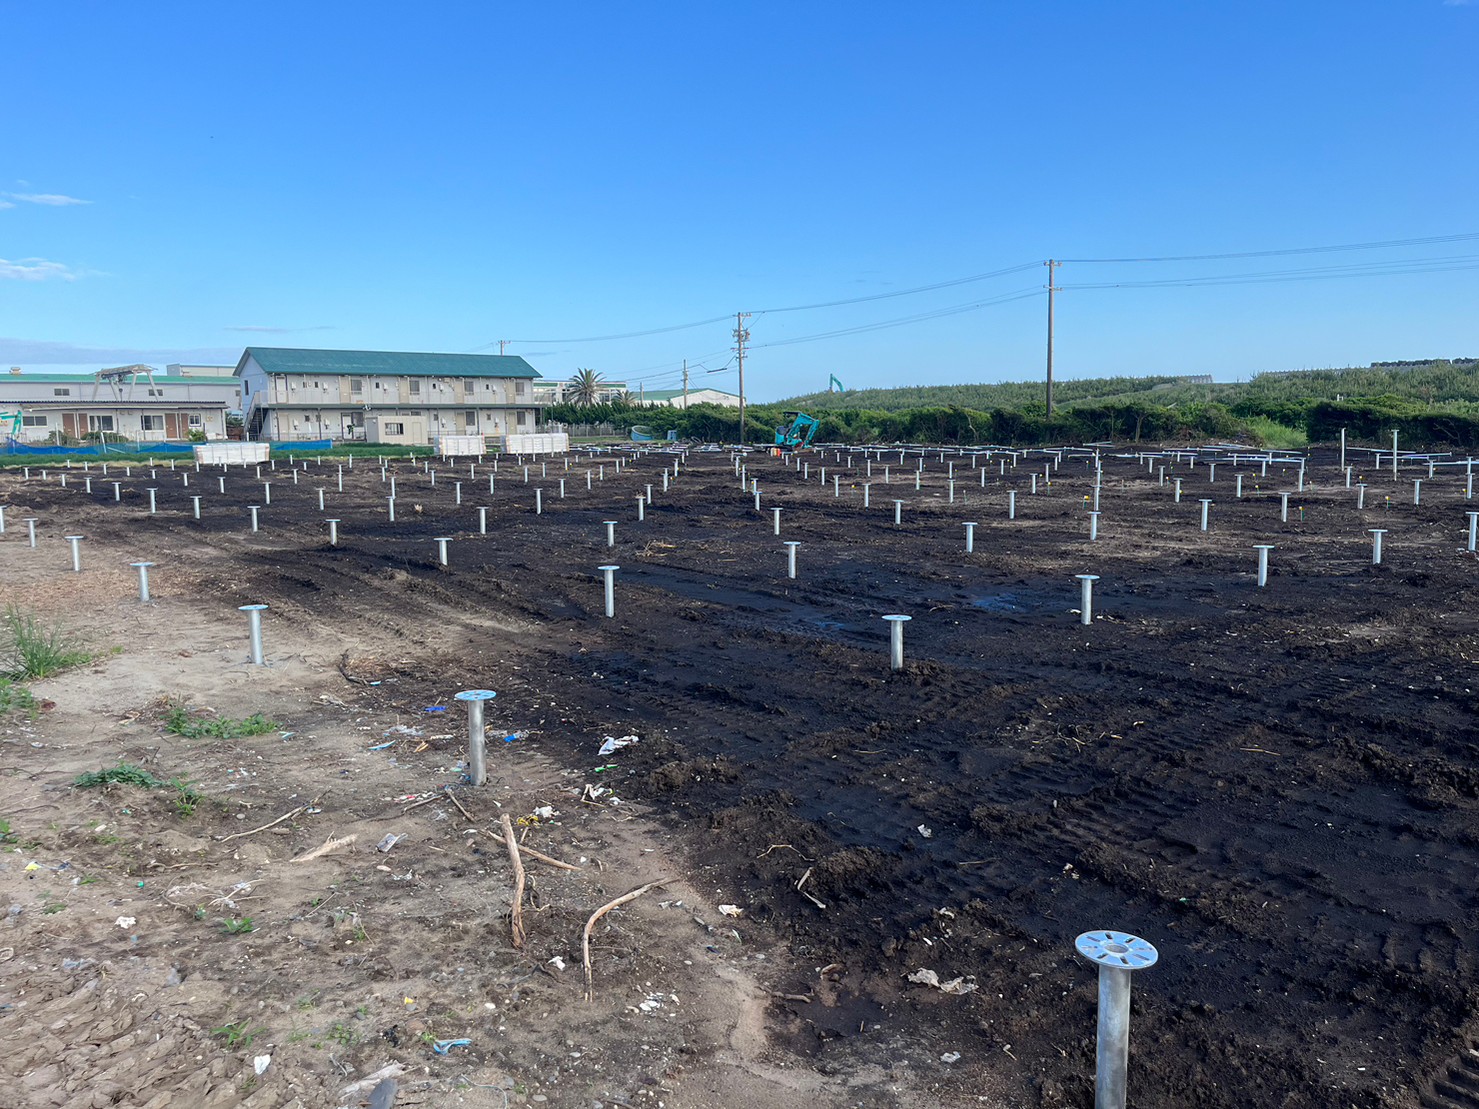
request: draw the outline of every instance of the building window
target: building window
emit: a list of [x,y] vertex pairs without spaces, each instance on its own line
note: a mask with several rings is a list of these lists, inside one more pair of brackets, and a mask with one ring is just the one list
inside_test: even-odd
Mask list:
[[114,431],[114,418],[110,415],[88,415],[89,431],[97,433],[105,432],[110,433]]
[[409,379],[409,395],[413,397],[419,397],[421,394],[421,381],[418,379]]
[[199,414],[190,414],[188,417],[188,426],[192,428],[199,428],[203,427],[203,417]]
[[527,423],[527,413],[521,410],[517,412],[516,422],[518,427],[525,427]]
[[72,395],[69,387],[67,388],[54,388],[54,396],[64,397]]
[[516,397],[522,398],[525,396],[526,390],[526,382],[522,380],[517,380],[515,388]]
[[383,425],[383,430],[384,434],[401,436],[405,434],[405,426],[403,422],[388,422]]
[[140,418],[143,431],[164,431],[164,415],[153,414],[155,415],[144,415]]
[[351,394],[362,394],[364,383],[362,378],[350,378],[350,390]]
[[46,416],[22,416],[22,425],[25,427],[44,427],[48,426],[48,420]]
[[477,415],[476,411],[465,411],[465,422],[467,427],[474,429],[477,427]]

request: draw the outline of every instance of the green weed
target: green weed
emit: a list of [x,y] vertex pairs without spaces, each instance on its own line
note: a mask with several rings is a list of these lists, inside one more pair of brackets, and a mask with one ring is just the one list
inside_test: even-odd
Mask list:
[[131,785],[147,789],[163,787],[169,784],[155,777],[144,769],[128,764],[120,764],[118,766],[80,774],[74,779],[73,785],[78,788],[96,788],[117,785]]
[[14,837],[11,824],[7,820],[0,818],[0,843],[5,843],[13,841]]
[[249,1029],[249,1022],[246,1018],[211,1030],[211,1035],[220,1037],[227,1048],[249,1047],[257,1036],[265,1032],[266,1028]]
[[64,903],[57,902],[54,902],[43,905],[42,910],[43,914],[48,915],[53,915],[62,911],[67,907]]
[[237,935],[249,934],[255,930],[252,918],[248,917],[234,917],[222,922],[226,934]]
[[165,722],[166,731],[192,739],[206,738],[233,739],[264,734],[278,729],[279,725],[259,712],[240,720],[224,717],[213,717],[200,714],[191,714],[185,707],[175,706],[170,709]]
[[0,716],[14,710],[23,712],[34,720],[38,713],[38,703],[29,689],[5,677],[0,677]]
[[1245,419],[1250,432],[1262,446],[1274,449],[1292,450],[1304,448],[1308,443],[1308,436],[1304,428],[1292,427],[1263,416],[1252,416]]
[[188,780],[182,777],[177,777],[170,780],[168,786],[175,791],[172,799],[178,814],[182,819],[186,819],[193,815],[196,809],[205,799],[203,795],[193,789]]
[[92,655],[80,647],[75,639],[55,625],[43,624],[39,618],[25,613],[14,606],[9,606],[3,615],[6,637],[9,641],[5,646],[6,659],[0,669],[0,674],[11,680],[38,680],[91,661]]
[[327,1031],[326,1038],[345,1047],[353,1047],[358,1041],[358,1035],[353,1028],[341,1022],[336,1022]]

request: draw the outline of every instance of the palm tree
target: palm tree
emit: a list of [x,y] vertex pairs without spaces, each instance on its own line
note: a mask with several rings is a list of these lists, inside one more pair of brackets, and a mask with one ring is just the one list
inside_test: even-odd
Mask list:
[[588,407],[597,403],[600,395],[602,380],[600,373],[590,369],[579,369],[571,380],[571,402],[578,406]]

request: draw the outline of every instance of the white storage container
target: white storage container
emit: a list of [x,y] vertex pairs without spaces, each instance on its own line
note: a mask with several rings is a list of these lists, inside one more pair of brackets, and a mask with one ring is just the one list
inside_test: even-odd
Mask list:
[[567,432],[557,433],[523,434],[511,434],[504,436],[503,449],[508,453],[526,455],[567,452],[569,448],[569,437]]
[[231,464],[236,465],[260,463],[268,461],[271,444],[263,442],[228,441],[195,445],[194,452],[195,460],[202,464]]
[[462,435],[444,435],[437,437],[436,448],[439,455],[444,458],[459,457],[479,457],[486,454],[486,438],[480,434],[464,434]]

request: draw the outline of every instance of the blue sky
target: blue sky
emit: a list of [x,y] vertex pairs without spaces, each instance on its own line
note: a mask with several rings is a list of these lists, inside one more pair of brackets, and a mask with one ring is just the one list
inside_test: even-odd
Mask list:
[[[509,348],[552,377],[585,367],[655,388],[675,386],[683,358],[695,363],[694,382],[734,390],[729,313],[753,311],[745,392],[758,401],[824,388],[830,373],[852,387],[1036,378],[1043,371],[1046,259],[1158,258],[1479,235],[1479,3],[1436,0],[1212,4],[1122,2],[671,4],[370,3],[154,5],[2,3],[8,102],[0,117],[0,365],[52,371],[142,362],[234,361],[245,344],[444,351]],[[1478,352],[1479,237],[1380,249],[1176,262],[1068,262],[1058,272],[1056,364],[1059,376],[1210,372],[1227,381],[1261,371]],[[1205,286],[1123,284],[1270,273],[1299,279]],[[694,328],[597,343],[572,341],[698,322]],[[1359,266],[1368,276],[1310,280],[1305,270]],[[917,294],[906,290],[1017,267],[1015,271]],[[797,312],[778,309],[884,294],[889,298]],[[833,334],[925,315],[911,324]]]

